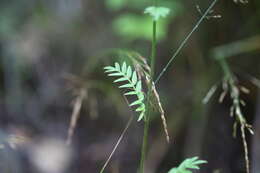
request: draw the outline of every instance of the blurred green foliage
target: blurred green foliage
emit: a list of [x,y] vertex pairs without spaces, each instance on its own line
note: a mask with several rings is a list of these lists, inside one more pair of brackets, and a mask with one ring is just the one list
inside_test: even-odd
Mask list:
[[[127,41],[132,41],[137,39],[141,39],[150,40],[152,37],[152,30],[151,25],[152,27],[151,17],[147,16],[141,16],[133,14],[124,14],[116,18],[113,23],[113,28],[116,33]],[[164,39],[167,35],[167,33],[169,21],[168,19],[163,19],[159,21],[157,37],[160,40]]]
[[[152,3],[147,0],[108,0],[104,2],[106,2],[106,6],[109,10],[113,11],[117,11],[124,10],[124,13],[116,17],[112,22],[113,30],[126,41],[133,41],[139,39],[150,40],[152,37],[152,22],[151,18],[143,15],[143,10]],[[170,16],[165,19],[160,20],[157,32],[157,36],[159,41],[165,39],[167,35],[168,31],[168,27],[171,21],[180,13],[182,9],[181,7],[181,3],[176,0],[164,0],[160,2],[160,5],[171,9]],[[137,11],[139,13],[133,13]]]

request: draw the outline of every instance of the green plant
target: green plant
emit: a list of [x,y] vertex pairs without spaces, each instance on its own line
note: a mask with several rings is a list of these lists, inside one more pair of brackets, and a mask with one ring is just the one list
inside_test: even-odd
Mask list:
[[[115,17],[112,23],[112,27],[116,34],[120,36],[124,40],[129,42],[141,39],[148,40],[152,40],[152,33],[151,20],[149,16],[145,16],[140,14],[132,13],[132,11],[136,11],[141,10],[147,7],[147,4],[149,4],[150,0],[105,0],[105,4],[109,11],[119,11],[123,13]],[[157,40],[160,41],[165,39],[167,35],[168,31],[168,27],[171,21],[182,12],[183,9],[181,3],[177,0],[164,0],[160,1],[160,5],[167,7],[172,10],[170,15],[166,18],[160,19],[160,25],[157,26],[158,30],[157,31]]]
[[199,160],[198,157],[194,157],[192,158],[188,158],[183,161],[179,166],[171,169],[168,173],[191,173],[193,172],[189,169],[195,169],[199,170],[200,169],[199,166],[200,164],[204,164],[208,162],[204,160]]
[[[144,130],[142,147],[140,163],[139,168],[139,173],[144,173],[144,166],[146,158],[147,150],[148,138],[148,134],[150,123],[150,115],[152,111],[150,103],[151,102],[155,86],[155,85],[159,80],[168,68],[169,66],[187,42],[191,36],[196,30],[203,20],[215,5],[218,0],[214,0],[206,11],[199,20],[191,31],[183,41],[180,46],[166,65],[161,72],[154,83],[155,61],[156,57],[157,33],[157,23],[160,18],[165,17],[169,14],[170,10],[164,7],[157,7],[157,2],[154,0],[154,6],[148,7],[145,9],[144,13],[149,15],[153,18],[152,27],[152,44],[150,62],[150,66],[148,74],[145,75],[147,82],[148,91],[146,95],[146,99],[144,99],[144,93],[142,92],[141,81],[137,79],[137,74],[135,71],[132,73],[131,67],[127,66],[125,62],[120,66],[118,62],[116,62],[114,67],[112,66],[107,66],[104,68],[106,73],[110,76],[115,76],[120,77],[113,82],[127,82],[118,88],[126,88],[131,91],[126,92],[125,95],[135,95],[138,99],[129,105],[130,106],[138,105],[139,107],[134,111],[141,112],[139,116],[138,120],[144,119]],[[173,169],[173,171],[177,169],[178,170],[186,171],[187,172],[186,168],[192,168],[196,169],[198,164],[205,163],[205,161],[197,161],[197,158],[193,158],[185,160],[183,164],[178,168]],[[101,170],[101,173],[104,171],[105,167],[110,159],[115,150],[115,147],[104,165]],[[166,123],[163,118],[164,126]],[[119,140],[122,140],[121,136]],[[117,142],[116,146],[119,144]]]

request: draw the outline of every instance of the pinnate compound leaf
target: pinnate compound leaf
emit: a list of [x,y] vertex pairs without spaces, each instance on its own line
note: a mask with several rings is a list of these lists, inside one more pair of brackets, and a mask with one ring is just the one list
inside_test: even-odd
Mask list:
[[132,71],[132,70],[131,66],[127,66],[127,65],[124,61],[121,67],[118,62],[116,62],[114,67],[110,66],[104,67],[105,72],[110,74],[107,75],[110,76],[118,76],[119,78],[115,80],[114,79],[114,83],[121,82],[125,82],[125,84],[120,85],[119,88],[125,88],[131,91],[126,92],[124,95],[135,95],[137,98],[138,99],[134,101],[128,106],[138,106],[136,110],[134,111],[139,112],[140,112],[138,119],[139,122],[144,117],[145,113],[145,105],[143,102],[145,97],[143,92],[142,91],[142,83],[140,79],[139,81],[137,75],[136,71]]
[[152,17],[154,21],[158,21],[160,18],[168,16],[170,12],[170,9],[165,7],[161,7],[149,6],[151,7],[147,7],[144,12],[145,14],[149,14],[151,17],[152,15]]

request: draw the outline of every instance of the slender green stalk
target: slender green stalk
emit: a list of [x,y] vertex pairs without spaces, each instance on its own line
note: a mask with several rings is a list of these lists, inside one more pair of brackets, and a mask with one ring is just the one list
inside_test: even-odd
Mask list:
[[195,31],[197,30],[199,26],[202,22],[207,16],[212,9],[214,7],[218,0],[214,0],[205,12],[201,17],[197,23],[195,25],[188,35],[187,35],[180,45],[176,51],[165,66],[158,76],[155,81],[155,84],[159,81],[162,76],[166,71],[169,67],[170,65],[173,61],[178,55],[187,42]]
[[[148,87],[148,91],[146,103],[147,107],[147,111],[145,117],[144,132],[142,148],[141,155],[140,165],[139,169],[139,173],[144,173],[144,163],[146,159],[147,152],[148,134],[149,134],[150,118],[151,110],[149,102],[151,96],[153,83],[153,78],[154,74],[156,53],[156,26],[157,22],[155,21],[153,21],[153,36],[152,41],[151,58],[150,65],[151,69],[150,76],[150,83]],[[156,2],[155,3],[156,5]]]
[[233,76],[232,78],[233,74],[230,69],[225,59],[226,58],[220,58],[219,61],[221,67],[224,73],[225,77],[226,78],[231,79],[233,82]]

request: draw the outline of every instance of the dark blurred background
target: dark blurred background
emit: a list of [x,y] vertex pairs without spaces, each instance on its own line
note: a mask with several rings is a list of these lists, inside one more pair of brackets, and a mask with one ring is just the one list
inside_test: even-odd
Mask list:
[[[152,4],[151,0],[106,0],[102,1],[88,0],[0,0],[0,7],[0,173],[78,173],[99,172],[130,117],[134,116],[125,103],[122,93],[103,72],[103,66],[112,64],[122,57],[109,53],[115,49],[125,49],[137,51],[145,58],[150,56],[151,18],[143,13],[144,8]],[[202,166],[201,173],[245,173],[244,153],[240,133],[235,140],[232,136],[234,119],[229,116],[231,100],[227,98],[222,104],[217,103],[221,92],[219,88],[208,104],[202,104],[202,100],[212,85],[220,82],[223,77],[222,70],[210,52],[220,45],[224,53],[228,51],[227,43],[248,42],[248,50],[242,46],[235,49],[234,56],[227,57],[227,61],[240,83],[250,89],[250,94],[242,96],[247,104],[243,109],[244,114],[249,123],[254,126],[255,135],[246,134],[249,148],[250,165],[253,173],[260,173],[260,97],[259,93],[260,63],[260,0],[249,0],[248,4],[236,3],[231,0],[219,0],[211,14],[203,22],[157,85],[168,123],[171,142],[167,144],[159,114],[155,114],[151,124],[147,165],[147,173],[165,173],[186,158],[196,156],[208,161],[208,164]],[[159,0],[158,4],[171,9],[170,16],[160,21],[158,28],[158,47],[156,67],[156,75],[162,69],[179,45],[201,16],[200,11],[204,12],[212,0]],[[135,173],[138,167],[144,123],[133,121],[124,138],[114,155],[105,172],[116,173]],[[71,116],[78,117],[78,121],[71,125]],[[72,136],[73,125],[76,127]],[[254,43],[249,42],[253,37]],[[71,138],[67,140],[69,132]],[[215,16],[222,15],[221,19]]]

